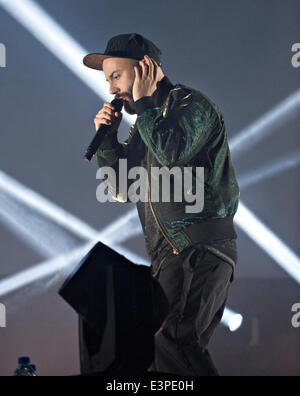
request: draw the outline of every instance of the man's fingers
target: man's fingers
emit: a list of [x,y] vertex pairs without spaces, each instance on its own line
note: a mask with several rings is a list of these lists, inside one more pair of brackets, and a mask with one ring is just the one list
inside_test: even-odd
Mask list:
[[99,114],[95,117],[95,120],[100,121],[103,119],[104,120],[111,121],[113,122],[118,118],[122,117],[122,113],[114,112],[110,113],[106,112],[103,112]]
[[140,63],[142,70],[142,77],[146,78],[148,75],[147,71],[147,67],[145,63],[143,62],[145,61],[140,61]]
[[[114,115],[114,111],[110,109],[106,108],[103,110],[103,114],[107,115],[112,116]],[[101,114],[100,112],[99,114]]]
[[151,59],[151,62],[153,66],[153,79],[156,80],[158,72],[158,67],[159,67],[157,62],[153,59]]
[[96,116],[95,120],[93,120],[97,123],[103,124],[102,123],[108,124],[112,122],[112,121],[109,117],[105,116]]
[[109,107],[113,109],[115,107],[109,102],[105,102],[104,105],[105,106]]
[[134,66],[135,73],[135,77],[138,79],[140,79],[141,75],[140,76],[140,71],[138,67],[139,66]]
[[114,106],[110,103],[106,102],[107,103],[104,103],[103,109],[114,111],[115,111],[115,110]]
[[146,55],[145,54],[145,59],[147,63],[149,70],[149,76],[152,80],[153,79],[154,73],[154,66],[150,57]]
[[116,110],[112,104],[108,102],[105,102],[103,107],[98,113],[94,119],[94,123],[97,131],[101,125],[102,124],[110,126],[113,128],[117,128],[119,125],[122,119],[122,113],[120,112],[116,112]]
[[99,125],[111,125],[112,123],[112,122],[106,119],[100,119],[102,120],[95,119],[94,122],[97,129],[101,126]]

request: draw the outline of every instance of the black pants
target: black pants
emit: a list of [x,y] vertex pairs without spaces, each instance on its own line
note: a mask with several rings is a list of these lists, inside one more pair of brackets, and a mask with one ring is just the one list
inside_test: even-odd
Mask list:
[[[173,255],[166,256],[162,260],[152,263],[152,276],[158,280],[164,291],[169,303],[169,314],[162,331],[155,338],[155,359],[149,371],[155,371],[186,376],[219,376],[207,349],[208,344],[216,327],[222,319],[230,285],[234,277],[234,269],[237,259],[236,240],[223,240],[209,245],[199,245],[190,247],[177,256]],[[157,300],[154,295],[154,304],[160,304]]]

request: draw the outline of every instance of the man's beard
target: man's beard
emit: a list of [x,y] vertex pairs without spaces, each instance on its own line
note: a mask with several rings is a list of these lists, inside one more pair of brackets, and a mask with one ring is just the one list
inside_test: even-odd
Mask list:
[[129,114],[133,115],[136,114],[136,111],[134,107],[134,103],[132,99],[132,101],[124,100],[123,102],[125,111]]
[[134,102],[133,98],[132,89],[131,92],[130,92],[125,93],[119,96],[122,96],[124,98],[123,101],[124,108],[127,113],[132,115],[137,114],[134,106]]

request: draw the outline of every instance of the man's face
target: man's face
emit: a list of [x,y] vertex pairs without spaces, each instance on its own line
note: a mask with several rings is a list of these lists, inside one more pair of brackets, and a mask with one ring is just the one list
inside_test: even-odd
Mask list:
[[110,87],[110,94],[114,95],[117,99],[121,98],[124,102],[124,108],[127,113],[132,114],[137,114],[134,108],[133,91],[133,87],[135,76],[134,66],[138,65],[138,61],[133,59],[121,58],[108,58],[103,61],[103,69],[106,79],[109,83]]

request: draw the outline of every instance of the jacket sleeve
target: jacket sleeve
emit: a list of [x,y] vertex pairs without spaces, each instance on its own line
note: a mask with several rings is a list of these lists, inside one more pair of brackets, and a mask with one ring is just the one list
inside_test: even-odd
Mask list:
[[[111,179],[108,177],[103,180],[113,200],[123,203],[131,203],[127,196],[125,196],[119,188],[119,160],[123,159],[127,159],[127,164],[128,170],[133,167],[138,165],[134,162],[134,157],[130,144],[132,137],[131,133],[133,129],[134,125],[130,128],[129,137],[125,142],[119,143],[117,137],[117,132],[114,132],[105,137],[102,142],[100,147],[97,152],[97,160],[99,168],[110,167],[115,171],[116,179],[116,183],[113,183]],[[127,180],[128,188],[135,180]]]
[[136,124],[141,137],[145,144],[161,165],[170,167],[183,165],[187,163],[199,152],[212,136],[212,134],[218,131],[220,124],[218,113],[208,100],[203,97],[196,97],[193,92],[188,93],[187,90],[177,89],[171,91],[164,109],[154,106],[150,97],[144,97],[135,102],[138,113]]

